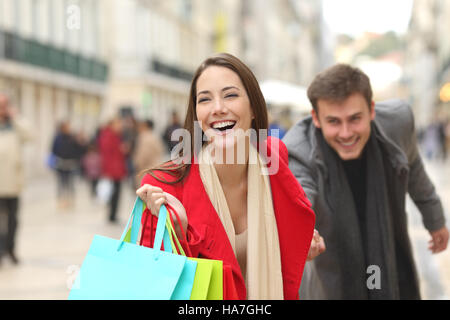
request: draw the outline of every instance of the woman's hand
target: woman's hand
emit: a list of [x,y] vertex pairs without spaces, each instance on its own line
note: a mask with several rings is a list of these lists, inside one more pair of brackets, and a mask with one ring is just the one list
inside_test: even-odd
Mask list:
[[138,188],[136,192],[137,196],[144,202],[153,215],[158,216],[160,208],[162,204],[167,203],[167,198],[164,192],[161,188],[157,187],[147,184],[146,184]]
[[318,231],[314,229],[314,234],[311,243],[307,258],[307,261],[310,261],[325,251],[326,249],[323,237],[321,237]]
[[[139,188],[136,192],[137,196],[144,202],[153,215],[158,216],[161,205],[168,204],[174,208],[178,214],[181,221],[181,224],[186,235],[188,222],[186,212],[181,202],[177,198],[158,187],[146,184]],[[172,216],[174,223],[175,230],[179,239],[182,239],[182,235],[180,227],[177,219],[175,215]]]

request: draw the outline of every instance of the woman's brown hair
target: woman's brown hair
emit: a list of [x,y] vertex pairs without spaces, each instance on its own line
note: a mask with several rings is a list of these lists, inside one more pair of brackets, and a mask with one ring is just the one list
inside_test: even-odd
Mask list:
[[[191,82],[188,105],[184,126],[186,133],[190,134],[191,139],[183,139],[183,143],[189,140],[191,144],[189,147],[192,155],[194,155],[195,149],[194,147],[195,141],[194,142],[195,121],[198,121],[196,113],[197,89],[196,85],[198,79],[205,69],[211,66],[225,67],[235,72],[240,78],[246,90],[250,102],[250,106],[255,117],[252,121],[252,128],[259,132],[259,130],[268,128],[268,115],[265,101],[257,80],[251,70],[241,61],[236,57],[227,53],[220,53],[212,56],[203,61],[196,71]],[[174,184],[183,180],[188,174],[190,167],[190,163],[183,162],[179,165],[174,159],[164,163],[157,167],[146,170],[142,173],[148,173],[159,181],[169,184]],[[175,178],[173,181],[168,181],[157,175],[158,171],[167,173]],[[202,138],[202,146],[207,140]],[[179,155],[178,161],[183,157]]]

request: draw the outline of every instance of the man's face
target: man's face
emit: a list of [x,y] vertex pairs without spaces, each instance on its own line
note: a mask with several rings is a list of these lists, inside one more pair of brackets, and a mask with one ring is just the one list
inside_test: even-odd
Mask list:
[[336,102],[327,100],[319,99],[317,103],[317,114],[313,109],[312,114],[313,121],[316,127],[321,129],[326,142],[336,151],[342,160],[349,160],[358,159],[361,155],[364,147],[369,139],[371,131],[371,122],[375,117],[374,103],[372,102],[370,108],[363,96],[359,93],[354,93],[341,102]]

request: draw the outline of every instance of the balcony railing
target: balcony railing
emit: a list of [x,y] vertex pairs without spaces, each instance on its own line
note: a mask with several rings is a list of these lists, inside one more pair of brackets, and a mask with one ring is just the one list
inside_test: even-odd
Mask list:
[[24,38],[14,33],[0,30],[0,58],[4,58],[36,66],[55,71],[62,72],[75,76],[104,83],[107,79],[108,73],[108,66],[104,63],[96,59],[88,58],[78,54],[46,44],[40,42],[36,40]]
[[189,72],[190,71],[183,70],[175,66],[169,65],[158,60],[158,59],[154,58],[150,61],[150,65],[149,67],[150,71],[153,71],[170,77],[179,79],[187,81],[191,81],[193,77],[193,73]]

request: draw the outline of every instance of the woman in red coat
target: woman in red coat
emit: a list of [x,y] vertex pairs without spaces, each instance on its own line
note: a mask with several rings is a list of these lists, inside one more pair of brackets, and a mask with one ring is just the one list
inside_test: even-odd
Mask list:
[[[267,137],[268,119],[266,105],[257,81],[252,72],[237,58],[228,54],[219,54],[205,60],[197,70],[192,81],[184,129],[174,134],[183,138],[172,153],[178,156],[159,167],[148,170],[137,193],[149,208],[143,217],[144,225],[143,245],[152,246],[149,229],[152,224],[147,214],[157,215],[162,204],[167,202],[181,214],[181,224],[187,232],[187,242],[183,246],[189,246],[194,256],[220,260],[231,268],[239,299],[297,299],[303,269],[313,237],[315,217],[305,194],[288,167],[287,149],[279,139]],[[176,223],[176,232],[180,235],[180,226]]]
[[113,189],[111,197],[109,200],[109,222],[115,222],[116,218],[121,188],[121,180],[126,177],[127,173],[126,166],[125,157],[127,150],[127,146],[121,141],[122,124],[120,118],[114,118],[100,133],[98,141],[102,172],[102,177],[109,179],[113,185]]

